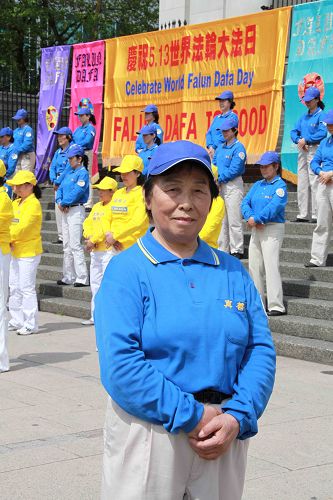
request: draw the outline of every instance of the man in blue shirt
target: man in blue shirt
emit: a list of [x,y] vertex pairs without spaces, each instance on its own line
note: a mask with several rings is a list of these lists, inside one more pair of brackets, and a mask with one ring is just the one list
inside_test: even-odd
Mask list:
[[146,176],[147,174],[149,161],[150,161],[158,146],[155,141],[156,135],[156,127],[152,123],[141,128],[141,130],[137,134],[142,136],[145,147],[140,151],[139,155],[142,160],[144,164],[144,168],[142,174]]
[[34,171],[35,164],[36,158],[34,148],[34,135],[33,130],[28,124],[28,112],[23,108],[18,110],[12,120],[16,120],[18,127],[14,131],[13,138],[14,136],[14,145],[15,153],[18,155],[16,167],[16,170],[28,170],[32,172]]

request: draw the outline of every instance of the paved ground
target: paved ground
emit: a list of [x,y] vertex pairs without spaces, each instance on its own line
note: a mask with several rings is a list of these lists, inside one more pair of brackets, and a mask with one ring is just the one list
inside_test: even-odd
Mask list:
[[[40,313],[41,334],[28,337],[10,336],[11,373],[0,374],[0,500],[99,500],[103,425],[106,397],[99,383],[97,358],[92,327],[82,327],[77,319]],[[279,357],[276,389],[268,409],[261,421],[260,434],[251,441],[244,500],[333,500],[333,389],[333,367]]]

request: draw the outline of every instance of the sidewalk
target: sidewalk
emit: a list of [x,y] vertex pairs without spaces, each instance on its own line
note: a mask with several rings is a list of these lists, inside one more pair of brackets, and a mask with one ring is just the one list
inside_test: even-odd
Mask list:
[[[9,345],[11,361],[11,371],[0,376],[0,500],[99,500],[102,453],[102,432],[106,400],[106,395],[99,382],[98,362],[92,327],[82,327],[77,319],[40,312],[40,334],[27,337],[11,335]],[[251,440],[244,500],[333,500],[333,367],[279,357],[277,380],[274,393],[268,409],[260,422],[260,434]]]

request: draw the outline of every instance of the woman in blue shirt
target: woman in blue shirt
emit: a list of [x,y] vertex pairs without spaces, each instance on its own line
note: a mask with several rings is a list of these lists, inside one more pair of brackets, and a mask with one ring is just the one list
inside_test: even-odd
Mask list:
[[287,189],[286,184],[281,178],[281,167],[278,153],[271,151],[264,153],[258,162],[263,179],[256,182],[244,198],[242,204],[242,214],[252,231],[249,248],[249,271],[264,302],[265,299],[264,286],[265,274],[266,276],[267,300],[268,316],[278,316],[286,314],[283,299],[282,282],[279,267],[279,258],[284,236],[285,210],[287,202]]
[[[0,159],[4,162],[6,169],[6,179],[11,179],[15,173],[18,156],[15,150],[14,143],[13,132],[10,127],[5,127],[0,130]],[[12,197],[12,187],[5,183],[5,188],[7,191],[9,197]]]
[[[159,118],[158,107],[153,104],[149,104],[141,111],[145,113],[145,121],[146,125],[149,125],[155,128],[155,142],[158,146],[163,143],[163,137],[164,133],[159,123]],[[145,147],[145,142],[141,133],[137,138],[135,146],[135,151],[139,154]]]
[[[297,145],[298,151],[298,175],[297,185],[298,213],[297,218],[292,222],[309,222],[309,218],[313,223],[317,220],[316,193],[318,185],[317,178],[311,170],[310,164],[315,154],[321,140],[326,137],[327,133],[326,127],[322,124],[322,111],[324,108],[324,104],[320,99],[320,91],[315,87],[309,87],[304,94],[303,100],[308,110],[307,114],[302,115],[296,124],[294,129],[290,133],[292,141]],[[310,199],[309,194],[311,191],[311,200],[312,220],[310,216]]]
[[240,500],[243,489],[248,438],[257,433],[257,421],[264,410],[273,387],[275,364],[275,353],[266,317],[259,294],[245,269],[238,260],[209,246],[197,237],[210,210],[212,201],[218,194],[207,152],[201,147],[186,140],[160,145],[149,164],[145,192],[146,204],[153,226],[135,245],[111,259],[95,301],[95,321],[102,382],[110,396],[105,427],[105,445],[102,499],[128,500],[132,498],[182,500],[186,493],[191,498],[215,500],[227,499]]
[[246,151],[244,145],[237,139],[238,131],[238,117],[235,115],[227,118],[220,123],[220,129],[224,138],[225,142],[219,144],[216,151],[216,163],[218,170],[218,179],[222,198],[224,199],[226,212],[223,222],[222,229],[219,240],[219,248],[228,253],[242,260],[244,251],[244,244],[241,209],[240,208],[243,197],[243,181],[242,176],[245,172],[246,156]]
[[12,118],[16,121],[18,126],[14,131],[13,135],[14,139],[14,146],[16,154],[18,155],[16,167],[16,170],[28,170],[32,172],[34,171],[36,157],[34,149],[34,135],[32,127],[28,123],[29,121],[28,116],[28,112],[23,108],[18,110]]
[[156,136],[156,131],[154,125],[145,125],[137,134],[142,136],[144,144],[144,148],[140,151],[139,155],[143,162],[144,168],[142,173],[145,177],[147,175],[148,167],[149,162],[156,151],[159,145],[155,142]]

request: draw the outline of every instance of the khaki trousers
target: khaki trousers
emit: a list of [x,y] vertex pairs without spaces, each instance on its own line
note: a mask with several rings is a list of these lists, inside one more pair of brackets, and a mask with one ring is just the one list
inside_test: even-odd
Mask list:
[[250,241],[249,250],[249,272],[264,303],[265,297],[265,275],[266,277],[267,301],[267,310],[276,310],[284,312],[282,282],[279,267],[279,261],[280,251],[283,241],[285,228],[283,223],[271,223],[266,225],[261,229],[253,228]]
[[317,195],[316,200],[318,213],[317,224],[313,234],[311,253],[311,262],[319,266],[325,266],[326,262],[331,238],[332,230],[333,202],[333,181],[328,184],[318,184]]
[[235,253],[244,253],[244,243],[242,222],[241,205],[243,197],[243,182],[242,177],[238,177],[221,186],[221,195],[225,203],[225,216],[223,220],[222,228],[219,240],[219,249],[226,252]]
[[243,441],[235,440],[226,454],[216,460],[210,461],[201,459],[189,446],[187,435],[182,432],[176,435],[169,434],[162,426],[152,424],[136,418],[124,411],[113,401],[109,398],[104,433],[104,452],[103,475],[101,500],[241,500],[245,474],[248,444],[248,440]]
[[318,146],[316,145],[308,145],[309,149],[306,151],[303,150],[298,153],[298,172],[297,189],[298,211],[299,211],[298,218],[311,218],[310,213],[310,191],[311,193],[311,200],[312,218],[317,218],[316,195],[318,184],[317,176],[313,172],[310,165]]
[[23,170],[28,170],[32,172],[34,172],[35,164],[36,160],[36,156],[34,152],[29,152],[31,153],[21,153],[18,158],[18,160],[16,166],[16,171]]

